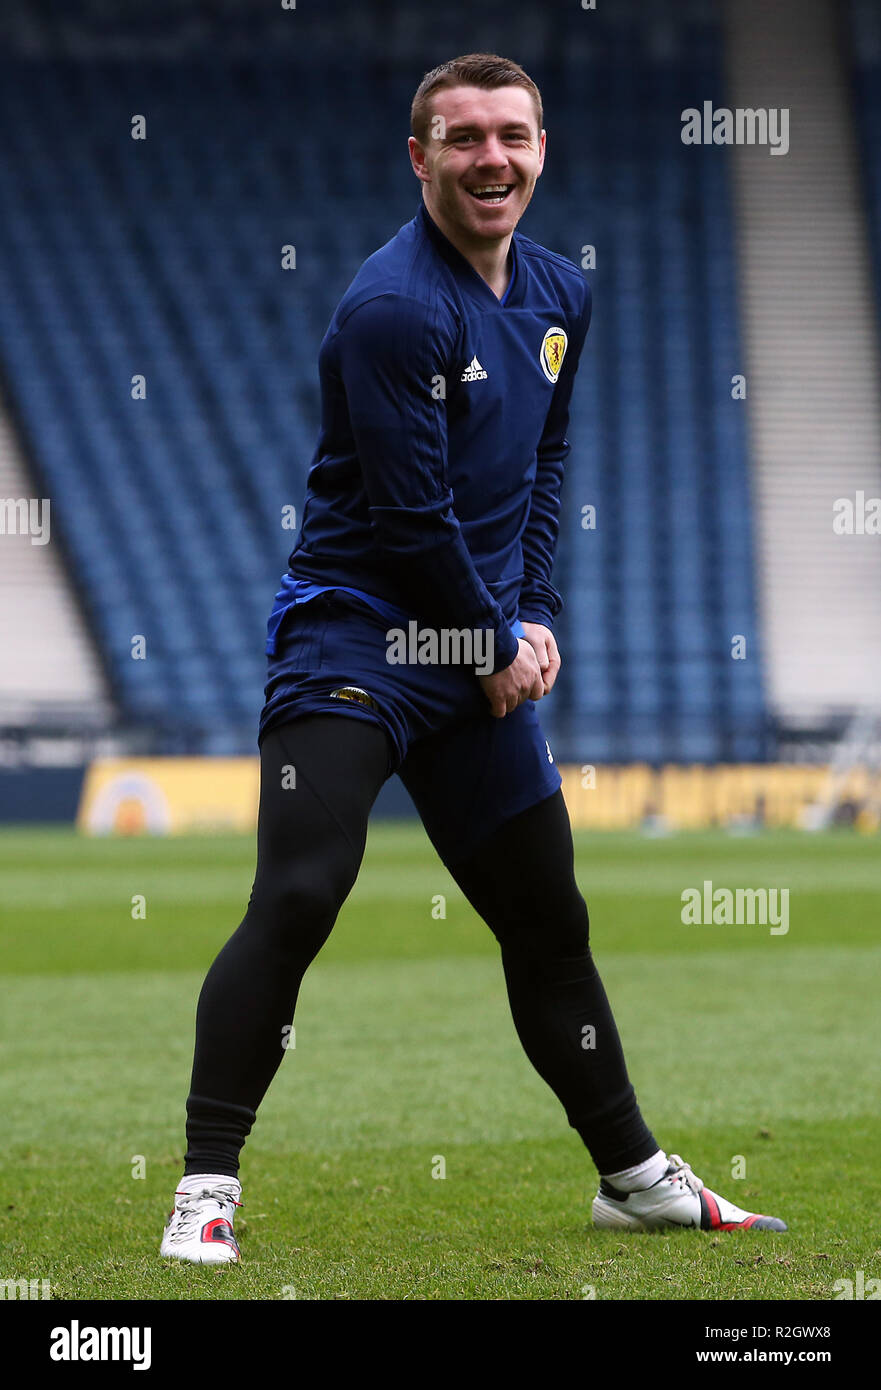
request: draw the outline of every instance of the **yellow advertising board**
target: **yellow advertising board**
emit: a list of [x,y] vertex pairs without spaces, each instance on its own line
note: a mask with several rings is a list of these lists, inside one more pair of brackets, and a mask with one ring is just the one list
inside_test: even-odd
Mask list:
[[[806,809],[822,800],[830,784],[826,766],[768,765],[666,766],[561,766],[563,790],[573,827],[600,830],[661,827],[673,830],[745,825],[800,826]],[[254,832],[259,797],[259,763],[257,758],[174,758],[97,760],[88,768],[76,823],[83,833],[127,835],[228,832]],[[878,779],[865,769],[855,768],[836,790],[838,799],[851,798],[857,806],[879,805]]]
[[91,764],[85,777],[77,821],[78,830],[93,835],[117,834],[121,835],[238,832],[252,832],[256,824],[259,789],[259,764],[257,758],[177,758],[99,759]]
[[[804,812],[824,799],[831,785],[828,767],[790,764],[754,764],[750,765],[668,765],[657,769],[646,765],[561,767],[563,790],[573,827],[618,830],[656,825],[672,829],[694,829],[743,826],[798,827],[804,824]],[[878,779],[865,768],[854,768],[836,789],[836,801],[851,799],[859,808],[878,799]]]

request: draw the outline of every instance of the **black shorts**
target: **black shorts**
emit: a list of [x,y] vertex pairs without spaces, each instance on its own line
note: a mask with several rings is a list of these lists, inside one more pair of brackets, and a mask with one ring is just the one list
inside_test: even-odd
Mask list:
[[[269,728],[307,713],[332,712],[377,723],[388,734],[390,774],[399,773],[442,860],[452,863],[467,857],[476,843],[510,817],[553,794],[562,784],[532,700],[501,718],[493,717],[485,694],[472,668],[459,665],[388,665],[387,620],[367,604],[346,592],[332,591],[291,606],[277,630],[275,652],[269,659],[269,671],[259,729],[260,742]],[[514,624],[515,633],[522,637],[522,626]]]

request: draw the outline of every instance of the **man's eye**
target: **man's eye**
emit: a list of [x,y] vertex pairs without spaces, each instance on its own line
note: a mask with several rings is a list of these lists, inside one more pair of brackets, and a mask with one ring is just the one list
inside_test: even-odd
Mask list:
[[[503,137],[506,143],[523,144],[528,142],[529,137],[523,134],[511,135]],[[454,137],[454,143],[461,144],[475,141],[475,136],[468,134],[463,134],[458,136]]]

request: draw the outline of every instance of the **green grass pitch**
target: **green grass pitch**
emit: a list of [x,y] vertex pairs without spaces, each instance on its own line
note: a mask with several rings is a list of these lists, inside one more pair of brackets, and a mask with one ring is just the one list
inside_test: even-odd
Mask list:
[[[642,1111],[665,1149],[682,1154],[706,1183],[741,1204],[784,1216],[789,1233],[619,1235],[589,1226],[596,1171],[553,1094],[533,1071],[513,1031],[496,942],[456,889],[418,823],[374,823],[359,881],[302,988],[294,1039],[243,1154],[242,1265],[213,1270],[160,1261],[157,1248],[182,1161],[195,1003],[204,972],[244,912],[253,872],[253,838],[88,841],[58,830],[8,830],[0,836],[2,920],[0,1279],[48,1279],[55,1298],[93,1299],[830,1300],[836,1279],[881,1278],[878,1147],[881,841],[840,832],[811,837],[783,831],[739,839],[715,832],[649,840],[633,835],[576,833],[578,879],[590,909],[592,946],[617,1018]],[[707,879],[719,887],[789,887],[789,931],[778,936],[761,926],[683,926],[679,894]],[[133,896],[146,899],[146,918],[132,917]]]

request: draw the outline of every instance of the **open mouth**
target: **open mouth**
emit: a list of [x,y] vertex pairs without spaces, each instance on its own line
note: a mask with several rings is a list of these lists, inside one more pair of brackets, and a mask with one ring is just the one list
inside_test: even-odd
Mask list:
[[513,190],[514,184],[491,184],[467,188],[467,192],[476,200],[484,204],[497,205],[504,203]]

